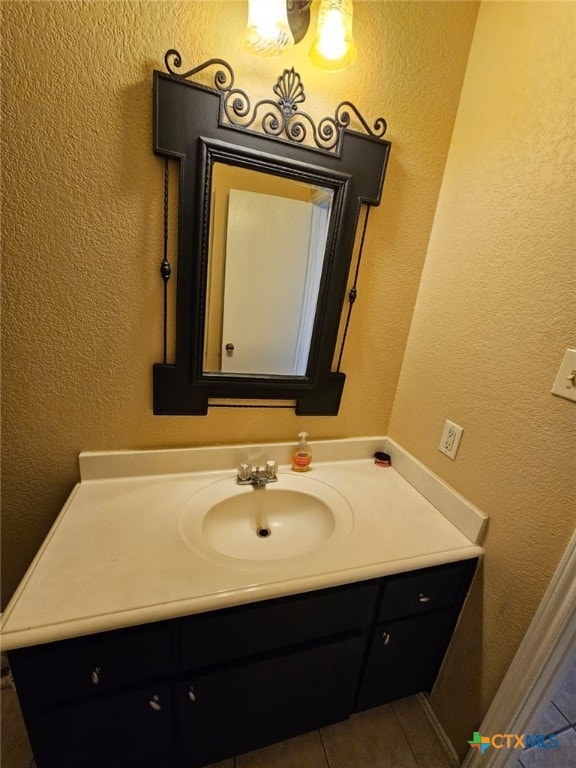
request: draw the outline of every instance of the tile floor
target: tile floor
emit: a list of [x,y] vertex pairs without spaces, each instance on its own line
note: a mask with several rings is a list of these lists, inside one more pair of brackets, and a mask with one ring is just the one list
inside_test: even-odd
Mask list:
[[534,734],[541,734],[547,737],[554,734],[557,739],[557,747],[553,749],[544,749],[536,747],[525,750],[518,759],[515,768],[576,768],[576,653],[573,660],[567,674],[560,683],[549,704],[540,711],[528,732]]
[[[422,697],[416,696],[358,714],[346,721],[252,752],[215,764],[210,768],[454,768],[458,764],[446,749],[430,718]],[[15,693],[10,686],[1,690],[2,730],[0,765],[4,768],[35,768],[26,733],[21,718]]]

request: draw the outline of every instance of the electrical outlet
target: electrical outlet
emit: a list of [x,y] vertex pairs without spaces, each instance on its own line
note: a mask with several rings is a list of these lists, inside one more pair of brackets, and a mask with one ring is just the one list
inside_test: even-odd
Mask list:
[[463,428],[448,420],[446,420],[439,447],[439,450],[453,460],[455,459],[459,446],[461,438],[463,432]]

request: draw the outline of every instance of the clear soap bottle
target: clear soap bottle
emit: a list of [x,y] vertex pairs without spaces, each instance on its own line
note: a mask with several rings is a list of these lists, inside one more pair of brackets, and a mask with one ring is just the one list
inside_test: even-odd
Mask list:
[[308,433],[304,432],[298,433],[299,443],[292,457],[292,470],[296,472],[304,472],[309,470],[312,459],[312,453],[310,447],[307,442]]

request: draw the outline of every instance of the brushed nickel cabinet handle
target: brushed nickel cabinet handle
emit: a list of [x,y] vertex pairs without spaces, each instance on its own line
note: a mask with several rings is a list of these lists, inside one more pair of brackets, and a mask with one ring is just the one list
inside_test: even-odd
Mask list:
[[160,698],[158,695],[154,695],[150,701],[149,702],[149,706],[156,711],[158,711],[162,709],[160,702]]

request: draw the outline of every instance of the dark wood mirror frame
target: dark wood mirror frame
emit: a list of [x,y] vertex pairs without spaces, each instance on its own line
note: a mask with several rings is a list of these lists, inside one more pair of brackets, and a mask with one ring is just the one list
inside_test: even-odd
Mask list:
[[[306,99],[300,77],[294,70],[285,70],[273,88],[278,99],[261,101],[252,106],[246,92],[234,87],[234,75],[228,63],[213,59],[185,73],[176,73],[182,62],[177,51],[170,50],[165,57],[168,72],[153,71],[154,152],[166,159],[165,214],[167,218],[168,159],[179,161],[179,192],[175,363],[166,363],[166,286],[171,272],[165,251],[161,271],[165,286],[164,337],[164,362],[153,366],[153,405],[155,414],[207,414],[209,399],[294,400],[297,415],[337,415],[346,375],[332,369],[361,205],[374,206],[380,202],[390,143],[382,138],[387,126],[383,118],[376,121],[372,131],[351,102],[341,102],[333,117],[325,117],[317,124],[297,106]],[[307,367],[306,376],[241,375],[203,372],[203,358],[208,266],[211,176],[215,161],[327,187],[334,192],[326,250]],[[214,88],[186,79],[211,66],[217,66]],[[349,129],[351,109],[366,133]],[[290,235],[290,222],[286,222],[286,237]]]

